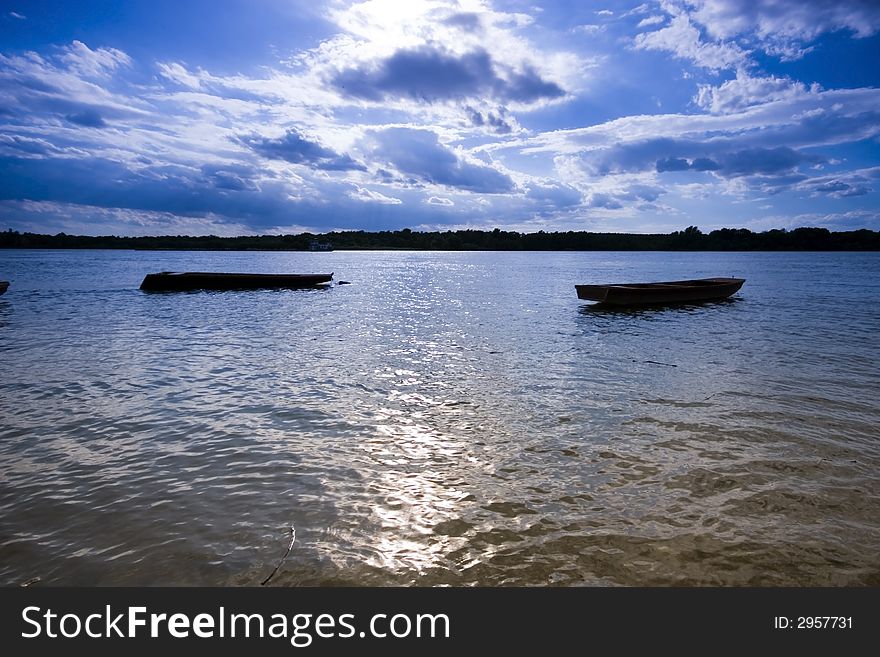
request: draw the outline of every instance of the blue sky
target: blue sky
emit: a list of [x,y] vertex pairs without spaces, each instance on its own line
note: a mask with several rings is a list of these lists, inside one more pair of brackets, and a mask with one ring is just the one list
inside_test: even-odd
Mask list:
[[0,229],[87,234],[248,234],[355,229],[480,229],[668,232],[689,226],[763,229],[821,225],[833,230],[880,229],[880,8],[876,0],[673,0],[657,2],[532,2],[475,0],[247,1],[47,2],[4,2],[0,24]]

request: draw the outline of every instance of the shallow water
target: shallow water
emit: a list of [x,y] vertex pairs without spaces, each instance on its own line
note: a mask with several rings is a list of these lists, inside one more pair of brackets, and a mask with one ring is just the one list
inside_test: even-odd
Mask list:
[[[295,546],[272,585],[880,585],[880,337],[880,253],[492,253],[390,252],[260,253],[80,251],[0,251],[0,277],[13,282],[0,308],[0,582],[78,585],[257,585],[274,569],[296,527]],[[697,306],[623,311],[600,310],[576,298],[573,284],[718,276],[743,276],[747,283],[731,300]],[[352,284],[305,291],[142,293],[137,288],[145,273],[164,270],[330,272]]]

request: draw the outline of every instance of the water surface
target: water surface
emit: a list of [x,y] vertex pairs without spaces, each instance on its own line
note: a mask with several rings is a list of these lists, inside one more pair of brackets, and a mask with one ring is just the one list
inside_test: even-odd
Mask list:
[[[0,309],[0,582],[77,585],[259,585],[286,549],[289,527],[296,527],[296,545],[272,585],[880,585],[880,338],[880,253],[459,253],[423,252],[228,253],[0,250],[0,277],[13,281]],[[720,276],[744,276],[744,288],[729,301],[661,309],[603,310],[577,300],[573,284]],[[352,284],[305,291],[144,293],[136,289],[145,273],[164,270],[328,272]]]

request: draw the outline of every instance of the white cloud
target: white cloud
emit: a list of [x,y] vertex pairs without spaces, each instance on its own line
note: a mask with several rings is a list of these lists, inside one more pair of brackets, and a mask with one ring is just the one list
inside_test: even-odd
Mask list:
[[355,191],[349,192],[349,197],[355,200],[366,202],[394,205],[398,205],[402,203],[401,199],[394,197],[390,197],[383,194],[363,187],[357,186]]
[[644,3],[622,14],[621,13],[621,17],[627,17],[641,15],[647,13],[650,9],[649,5]]
[[114,48],[99,48],[95,50],[90,49],[87,45],[76,40],[65,48],[61,60],[67,64],[71,69],[86,77],[102,77],[108,75],[121,66],[127,66],[131,64],[131,59],[126,53]]
[[61,157],[79,157],[89,154],[85,150],[69,146],[65,147],[59,146],[47,139],[43,138],[9,133],[10,134],[0,134],[0,154],[11,157],[40,158],[49,155]]
[[[151,109],[149,104],[136,94],[119,92],[119,76],[112,74],[115,68],[131,61],[126,54],[110,49],[100,49],[93,51],[83,44],[76,42],[59,53],[45,57],[30,51],[19,55],[0,55],[0,106],[8,113],[29,118],[22,122],[31,126],[45,122],[47,117],[63,121],[73,118],[75,123],[96,127],[105,125],[107,119],[136,119],[146,117]],[[43,124],[38,131],[47,134],[53,130]]]
[[200,75],[194,74],[189,71],[182,65],[176,62],[171,62],[167,63],[159,62],[157,65],[161,76],[176,83],[194,90],[198,90],[201,86],[204,73]]
[[874,0],[767,0],[687,0],[684,4],[694,9],[691,13],[692,18],[705,27],[712,36],[721,39],[727,39],[754,31],[760,39],[794,39],[802,41],[809,41],[824,33],[840,30],[850,30],[856,37],[863,38],[877,33],[880,28],[880,5]]
[[583,24],[572,28],[572,32],[579,32],[590,35],[595,34],[602,32],[606,29],[604,25],[590,24]]
[[685,18],[704,29],[708,37],[718,43],[733,45],[736,40],[746,40],[752,48],[760,49],[785,61],[797,60],[813,49],[808,44],[823,34],[844,30],[859,38],[871,36],[880,31],[880,4],[873,0],[850,0],[843,2],[836,0],[696,0],[666,0],[662,5],[667,13],[679,19]]
[[430,196],[425,202],[432,205],[448,206],[450,207],[456,204],[450,199],[443,197]]
[[[757,105],[735,113],[714,115],[698,114],[694,115],[676,114],[627,116],[596,125],[578,129],[551,131],[530,138],[485,146],[484,150],[500,151],[512,148],[526,154],[551,153],[558,156],[640,141],[667,139],[687,139],[699,142],[725,136],[745,136],[769,146],[786,142],[801,147],[857,141],[875,136],[880,128],[876,121],[865,118],[880,107],[880,88],[830,90],[794,96],[783,101]],[[803,128],[803,121],[816,116],[822,116],[825,129]]]
[[637,28],[642,28],[660,24],[666,21],[664,17],[655,15],[641,20],[637,25]]
[[811,93],[815,94],[819,92],[819,87],[815,84],[808,88],[805,84],[788,79],[773,76],[761,77],[752,77],[745,73],[739,71],[736,78],[725,82],[719,86],[701,85],[694,100],[701,108],[707,109],[714,114],[726,114],[740,111],[751,106],[773,101],[794,100]]
[[680,58],[691,60],[698,66],[715,71],[738,68],[746,64],[748,53],[734,43],[715,42],[711,43],[703,42],[699,31],[684,14],[673,18],[669,25],[659,30],[636,35],[634,42],[636,49],[668,51]]

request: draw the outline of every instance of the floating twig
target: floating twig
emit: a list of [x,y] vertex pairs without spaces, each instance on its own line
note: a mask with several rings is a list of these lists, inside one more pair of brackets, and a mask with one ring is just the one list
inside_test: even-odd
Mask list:
[[275,575],[288,557],[293,547],[295,541],[296,535],[295,527],[291,526],[289,529],[290,533],[290,542],[285,553],[270,575],[261,583],[262,586],[266,585]]
[[647,363],[660,365],[672,367],[677,367],[677,365],[673,364],[666,363],[650,360],[646,360],[643,362]]

